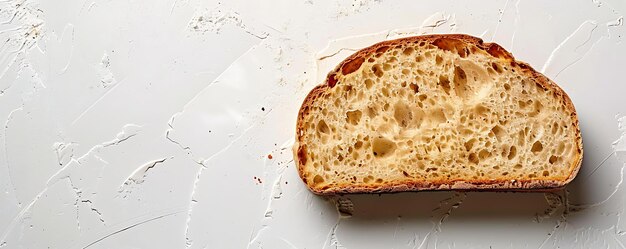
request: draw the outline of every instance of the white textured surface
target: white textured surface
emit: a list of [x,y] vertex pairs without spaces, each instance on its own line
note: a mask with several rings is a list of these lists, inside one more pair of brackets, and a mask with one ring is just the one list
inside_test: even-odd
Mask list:
[[[480,1],[476,2],[436,1],[421,4],[413,1],[245,1],[211,2],[195,0],[145,1],[67,1],[5,0],[0,2],[0,135],[0,248],[625,248],[626,189],[622,183],[626,156],[626,87],[623,74],[626,57],[623,20],[626,4],[622,1]],[[297,111],[306,93],[338,62],[357,49],[382,40],[417,34],[458,32],[479,36],[488,42],[495,41],[561,85],[571,97],[579,113],[585,149],[584,165],[576,180],[566,190],[553,194],[527,193],[467,193],[439,192],[352,196],[329,200],[311,195],[298,178],[290,151]]]

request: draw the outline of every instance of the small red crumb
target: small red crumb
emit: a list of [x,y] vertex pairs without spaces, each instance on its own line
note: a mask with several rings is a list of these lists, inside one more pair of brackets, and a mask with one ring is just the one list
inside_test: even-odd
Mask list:
[[268,156],[268,159],[273,159],[273,156],[270,154],[268,154],[267,158]]

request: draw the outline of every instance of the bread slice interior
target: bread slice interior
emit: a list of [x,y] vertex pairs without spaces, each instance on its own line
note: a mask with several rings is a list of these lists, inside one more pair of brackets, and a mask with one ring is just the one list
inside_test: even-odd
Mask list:
[[519,189],[560,187],[572,180],[578,170],[582,157],[582,143],[576,113],[570,99],[559,87],[524,63],[517,61],[497,44],[483,43],[480,39],[464,35],[433,35],[408,38],[380,43],[360,51],[348,58],[330,73],[326,82],[312,90],[300,110],[294,151],[300,175],[311,190],[320,194],[379,192],[436,189]]

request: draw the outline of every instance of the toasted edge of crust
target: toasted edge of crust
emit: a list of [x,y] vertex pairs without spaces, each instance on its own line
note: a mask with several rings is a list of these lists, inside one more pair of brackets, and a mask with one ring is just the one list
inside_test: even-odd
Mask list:
[[[559,86],[524,62],[515,60],[513,55],[496,43],[485,43],[482,39],[464,34],[435,34],[431,35],[415,36],[381,42],[365,48],[358,51],[339,63],[337,67],[329,73],[324,83],[313,88],[305,98],[298,114],[296,129],[296,137],[293,149],[294,157],[299,176],[313,193],[320,195],[331,195],[357,193],[375,193],[432,190],[459,190],[478,191],[482,190],[503,191],[535,191],[542,192],[556,190],[562,188],[574,179],[581,167],[583,155],[583,146],[578,117],[574,106],[570,98]],[[424,41],[430,43],[443,38],[454,39],[476,46],[494,57],[507,61],[512,65],[518,65],[522,73],[534,79],[546,90],[554,90],[557,95],[563,98],[566,108],[570,112],[576,132],[577,153],[570,168],[570,175],[563,180],[556,179],[544,180],[520,179],[514,181],[500,179],[477,181],[459,179],[436,182],[426,182],[414,180],[377,186],[373,185],[335,185],[322,189],[317,188],[309,183],[305,178],[302,166],[306,163],[306,145],[300,142],[302,137],[301,132],[304,128],[303,119],[309,113],[311,104],[323,93],[328,89],[334,87],[336,81],[334,75],[342,70],[343,66],[357,59],[376,52],[380,48]]]

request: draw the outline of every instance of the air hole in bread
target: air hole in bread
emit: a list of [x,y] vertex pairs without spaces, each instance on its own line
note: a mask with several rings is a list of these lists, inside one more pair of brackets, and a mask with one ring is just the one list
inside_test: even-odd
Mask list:
[[559,155],[563,155],[563,154],[565,150],[565,145],[563,141],[559,142],[559,145],[558,145],[556,153]]
[[358,70],[364,62],[365,60],[365,58],[361,56],[358,57],[353,59],[345,63],[342,68],[342,74],[347,75],[352,73]]
[[363,146],[363,142],[362,141],[358,141],[354,144],[354,148],[358,150],[359,149]]
[[437,109],[432,112],[431,112],[429,116],[434,123],[443,123],[447,121],[447,118],[443,110],[444,109]]
[[542,151],[543,150],[543,146],[541,142],[539,141],[535,141],[537,142],[533,143],[531,150],[531,152],[536,153],[538,153]]
[[470,89],[468,89],[467,82],[467,76],[465,72],[462,68],[457,66],[454,71],[454,79],[453,77],[454,85],[454,89],[457,96],[461,98],[466,98]]
[[435,58],[436,65],[441,65],[443,61],[443,58],[441,56],[437,55]]
[[516,157],[517,151],[517,147],[515,146],[511,146],[509,150],[509,152],[507,156],[508,159],[511,160]]
[[374,64],[371,69],[375,76],[377,76],[379,78],[383,76],[384,74],[384,72],[380,64]]
[[538,101],[535,101],[533,107],[533,109],[529,114],[530,117],[534,117],[538,115],[541,111],[543,109],[543,105]]
[[315,175],[315,177],[313,179],[313,183],[317,185],[322,183],[324,182],[324,178],[323,177],[319,175]]
[[388,156],[394,152],[397,146],[396,146],[395,142],[392,141],[384,137],[380,136],[377,136],[372,142],[372,153],[375,157],[380,158]]
[[554,164],[558,159],[559,158],[553,155],[551,157],[550,155],[549,162],[550,164]]
[[491,153],[487,150],[486,149],[482,149],[479,153],[478,158],[479,156],[479,160],[483,160],[488,159],[491,155]]
[[465,150],[469,152],[473,148],[477,141],[477,139],[473,138],[464,143]]
[[468,157],[469,162],[470,162],[474,164],[478,164],[479,163],[479,159],[477,155],[475,154],[477,153],[470,153]]
[[368,107],[367,110],[367,114],[370,119],[371,119],[375,118],[378,114],[377,110],[373,107]]
[[551,132],[552,134],[556,134],[558,133],[558,129],[559,127],[557,123],[555,121],[552,125],[551,123]]
[[367,89],[371,89],[371,87],[372,87],[374,83],[373,80],[369,79],[366,79],[364,82]]
[[482,105],[477,105],[474,109],[474,113],[478,116],[482,116],[487,114],[489,110],[488,108]]
[[504,138],[504,137],[506,134],[504,130],[500,125],[497,125],[493,127],[491,131],[492,131],[498,141],[502,141]]
[[[389,110],[390,108],[390,107],[389,103],[385,103],[382,108],[383,112],[385,112]],[[387,118],[386,116],[382,118]],[[385,93],[384,90],[383,93]],[[388,96],[388,93],[387,94]]]
[[407,56],[411,55],[415,50],[413,47],[408,47],[403,50],[403,54]]
[[323,138],[324,142],[328,139],[328,136],[322,136],[321,135],[328,135],[330,132],[331,131],[329,127],[324,120],[320,120],[317,125],[318,136],[320,136]]
[[408,86],[411,88],[412,91],[413,89],[414,93],[417,93],[415,94],[419,93],[419,86],[416,84],[412,83]]
[[359,110],[353,110],[355,111],[350,111],[346,112],[346,120],[349,124],[356,125],[360,122],[362,116],[362,112]]
[[398,124],[402,127],[408,127],[410,123],[413,119],[413,115],[408,105],[403,102],[397,102],[394,106],[394,118]]
[[499,74],[500,74],[504,71],[502,71],[502,67],[496,63],[494,62],[492,62],[491,65],[494,70]]
[[391,97],[390,96],[390,94],[389,89],[385,88],[383,88],[381,92],[385,98]]
[[442,76],[444,75],[440,76],[439,77],[439,84],[443,89],[445,93],[449,95],[450,93],[450,82],[447,76]]

